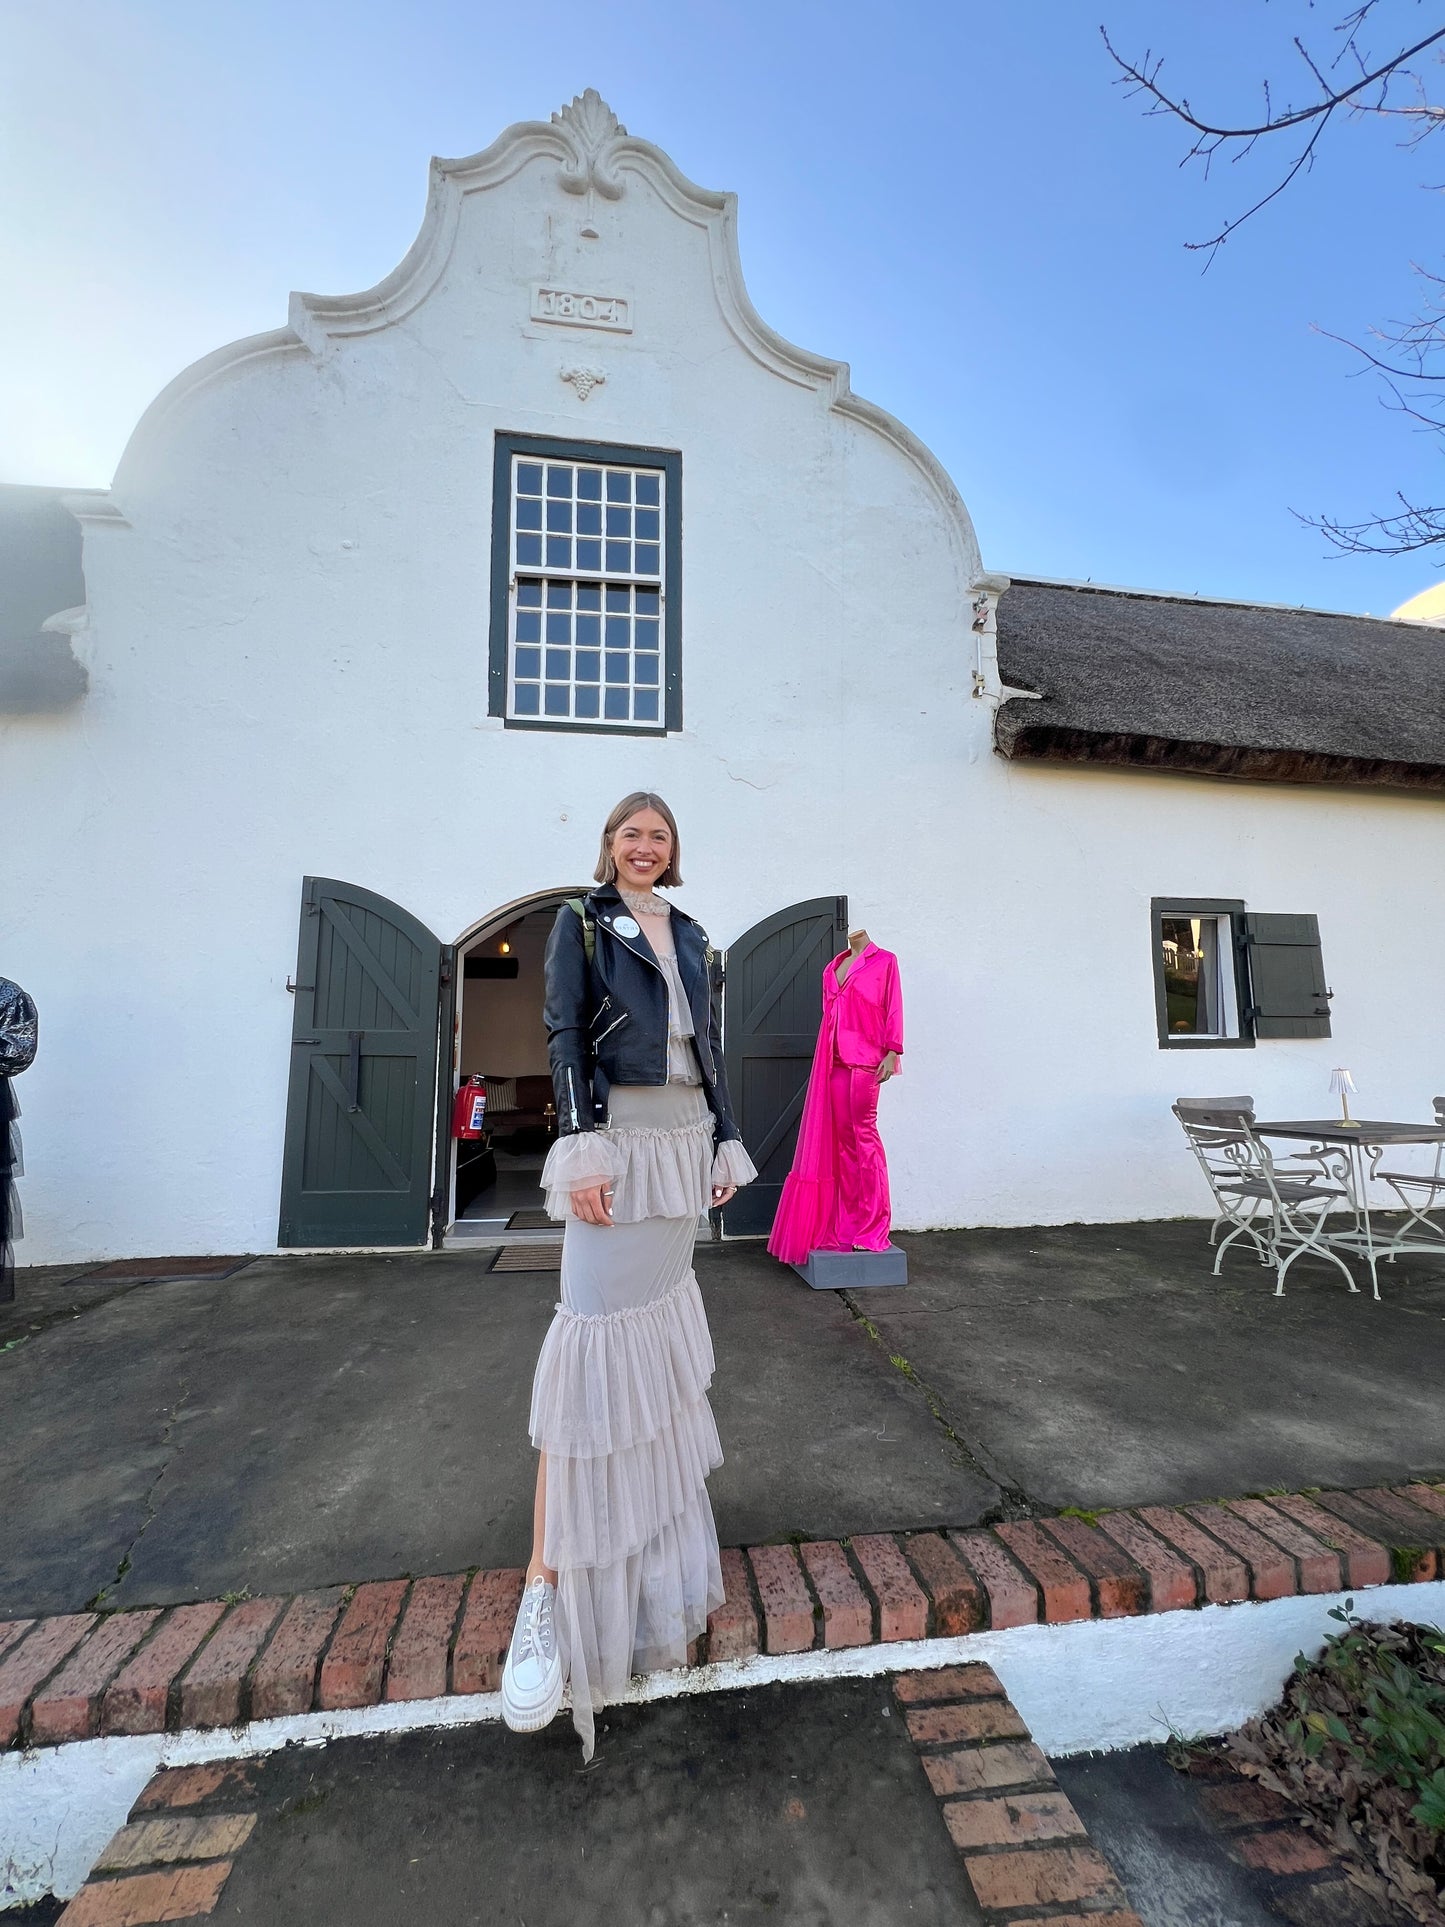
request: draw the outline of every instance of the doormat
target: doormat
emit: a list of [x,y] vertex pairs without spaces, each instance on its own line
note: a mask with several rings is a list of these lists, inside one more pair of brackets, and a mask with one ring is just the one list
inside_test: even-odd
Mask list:
[[555,1222],[544,1208],[530,1207],[515,1211],[508,1220],[505,1228],[513,1230],[541,1230],[554,1228]]
[[561,1242],[553,1245],[515,1245],[502,1247],[489,1269],[493,1271],[559,1271],[561,1262]]
[[248,1256],[141,1258],[110,1262],[84,1274],[88,1282],[142,1282],[166,1280],[192,1280],[225,1278],[254,1261]]

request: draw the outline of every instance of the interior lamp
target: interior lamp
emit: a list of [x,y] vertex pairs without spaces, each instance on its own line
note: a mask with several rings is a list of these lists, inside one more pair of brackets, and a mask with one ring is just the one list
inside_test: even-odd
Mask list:
[[508,933],[504,933],[499,944],[499,954],[504,955],[509,955],[511,951],[511,947]]
[[1330,1090],[1340,1097],[1342,1113],[1341,1125],[1351,1128],[1358,1128],[1357,1121],[1351,1118],[1348,1109],[1348,1094],[1357,1089],[1349,1068],[1337,1067],[1331,1071]]

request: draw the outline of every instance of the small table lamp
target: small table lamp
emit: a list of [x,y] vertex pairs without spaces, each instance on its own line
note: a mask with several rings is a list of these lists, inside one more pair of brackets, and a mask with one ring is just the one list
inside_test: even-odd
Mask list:
[[1351,1128],[1358,1128],[1357,1122],[1350,1117],[1348,1106],[1348,1094],[1357,1088],[1349,1068],[1337,1067],[1332,1070],[1330,1084],[1331,1092],[1339,1095],[1342,1111],[1342,1125]]

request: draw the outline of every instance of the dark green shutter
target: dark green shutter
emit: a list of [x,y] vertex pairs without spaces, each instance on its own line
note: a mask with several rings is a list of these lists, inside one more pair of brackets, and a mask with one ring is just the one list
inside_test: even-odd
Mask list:
[[282,1246],[419,1245],[426,1241],[436,1114],[436,1080],[443,949],[437,938],[406,911],[369,891],[331,879],[304,879],[278,1241]]
[[1242,919],[1248,958],[1251,999],[1249,1015],[1255,1035],[1260,1039],[1325,1037],[1331,1034],[1328,992],[1323,967],[1317,916],[1250,912]]
[[726,1234],[737,1236],[770,1232],[792,1159],[822,1014],[822,973],[830,959],[847,946],[847,898],[829,897],[796,904],[763,920],[730,945],[725,957],[724,1057],[737,1123],[759,1174],[721,1212]]

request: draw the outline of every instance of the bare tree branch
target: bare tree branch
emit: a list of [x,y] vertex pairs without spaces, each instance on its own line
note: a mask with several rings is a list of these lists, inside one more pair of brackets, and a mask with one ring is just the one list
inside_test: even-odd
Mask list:
[[1340,553],[1391,556],[1417,552],[1445,545],[1445,507],[1416,507],[1399,494],[1400,509],[1390,514],[1348,524],[1329,517],[1314,517],[1291,511],[1301,523],[1319,531]]
[[[1185,94],[1166,91],[1161,82],[1163,59],[1148,49],[1140,62],[1119,55],[1105,27],[1100,29],[1107,52],[1117,68],[1116,84],[1146,99],[1145,114],[1176,118],[1193,136],[1180,165],[1199,161],[1207,180],[1222,149],[1233,163],[1244,160],[1268,137],[1308,128],[1308,136],[1272,188],[1206,240],[1186,242],[1188,248],[1206,253],[1206,270],[1230,235],[1280,196],[1312,163],[1325,130],[1342,114],[1349,121],[1367,115],[1396,121],[1407,130],[1397,145],[1409,152],[1445,124],[1445,103],[1431,102],[1422,75],[1409,64],[1445,41],[1445,24],[1380,63],[1362,47],[1359,34],[1381,0],[1359,0],[1332,29],[1340,41],[1330,60],[1320,61],[1297,35],[1292,44],[1320,94],[1318,100],[1276,111],[1270,79],[1263,80],[1264,119],[1232,125],[1197,112]],[[1382,384],[1381,405],[1424,432],[1445,440],[1445,276],[1416,265],[1415,271],[1428,286],[1419,312],[1410,320],[1371,330],[1372,347],[1319,327],[1315,331],[1348,348],[1361,362],[1355,373],[1372,373]],[[1301,523],[1320,532],[1339,554],[1398,555],[1438,549],[1445,567],[1445,507],[1418,506],[1399,491],[1395,510],[1353,521],[1292,511]],[[1402,101],[1397,92],[1408,85],[1413,94]],[[1343,67],[1349,80],[1330,78]]]
[[[1302,170],[1311,166],[1314,149],[1329,125],[1329,113],[1319,119],[1303,149],[1278,183],[1242,214],[1226,222],[1216,235],[1205,241],[1191,241],[1184,244],[1191,251],[1207,252],[1206,270],[1216,253],[1233,232],[1287,189]],[[1242,158],[1254,144],[1255,135],[1236,158]]]
[[[1238,228],[1272,202],[1311,164],[1323,132],[1338,111],[1396,117],[1417,123],[1406,145],[1414,146],[1445,123],[1445,107],[1428,102],[1422,78],[1408,64],[1432,46],[1445,41],[1444,25],[1379,65],[1369,66],[1357,43],[1359,29],[1375,0],[1365,0],[1335,29],[1346,37],[1331,66],[1349,54],[1360,68],[1358,77],[1345,86],[1332,86],[1318,62],[1297,35],[1292,43],[1319,87],[1320,98],[1307,106],[1275,113],[1269,78],[1263,82],[1265,115],[1262,121],[1232,125],[1200,116],[1184,95],[1174,96],[1159,85],[1164,59],[1147,50],[1141,62],[1129,61],[1115,49],[1106,27],[1099,28],[1107,51],[1119,71],[1117,80],[1131,95],[1142,93],[1151,101],[1145,113],[1174,117],[1193,132],[1194,140],[1182,163],[1200,159],[1207,179],[1214,156],[1228,144],[1234,147],[1233,159],[1245,159],[1261,138],[1313,123],[1309,139],[1275,186],[1206,240],[1185,243],[1192,250],[1207,253],[1209,266],[1220,247]],[[1391,81],[1413,81],[1419,99],[1414,105],[1394,105],[1388,98]],[[1364,98],[1373,87],[1379,90],[1373,102]]]
[[[1397,381],[1419,381],[1445,384],[1445,372],[1437,374],[1428,372],[1423,369],[1400,369],[1378,357],[1359,343],[1325,329],[1316,324],[1312,324],[1312,330],[1323,337],[1337,342],[1363,358],[1369,365],[1387,377]],[[1423,347],[1419,352],[1423,355],[1429,352]]]
[[[1322,100],[1304,109],[1288,110],[1280,116],[1268,115],[1264,122],[1251,126],[1232,126],[1204,121],[1194,113],[1185,97],[1169,97],[1157,84],[1164,57],[1155,58],[1151,71],[1149,53],[1140,66],[1126,60],[1112,47],[1106,27],[1099,28],[1108,52],[1121,71],[1121,80],[1132,92],[1145,91],[1157,102],[1157,109],[1177,117],[1201,136],[1222,140],[1246,139],[1278,131],[1334,112],[1340,106],[1349,104],[1366,88],[1404,70],[1407,62],[1445,37],[1443,26],[1344,89],[1334,90],[1328,88],[1313,61],[1304,56],[1325,89]],[[1295,44],[1304,55],[1305,51],[1297,38]]]

